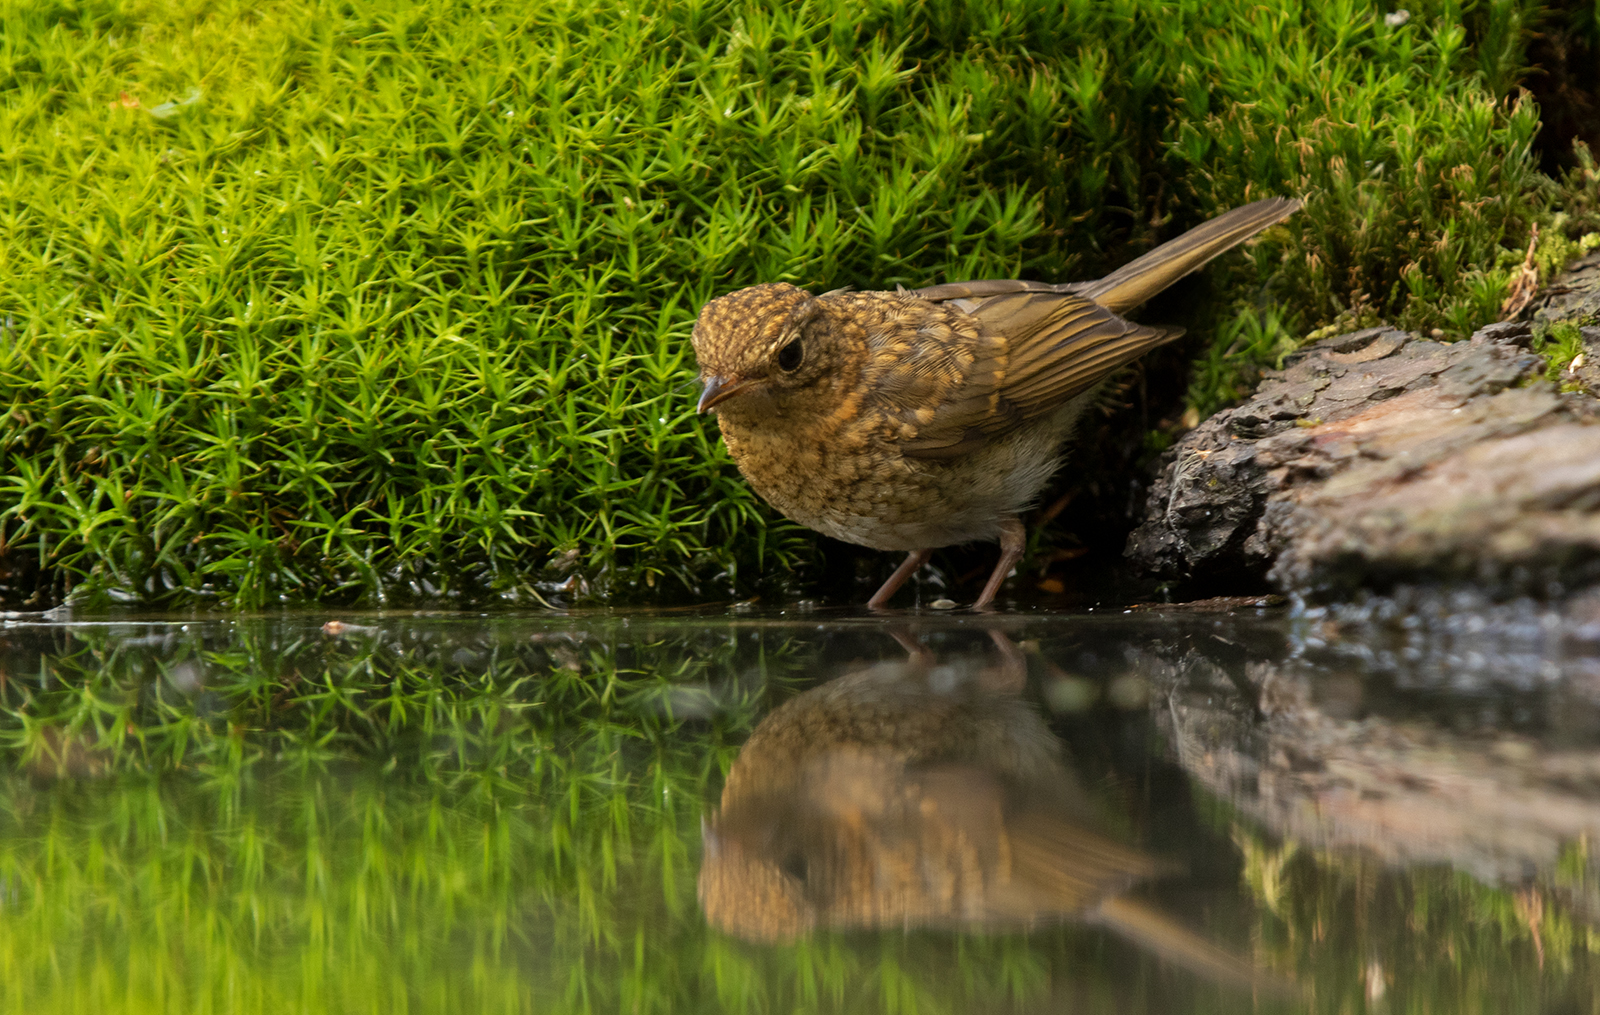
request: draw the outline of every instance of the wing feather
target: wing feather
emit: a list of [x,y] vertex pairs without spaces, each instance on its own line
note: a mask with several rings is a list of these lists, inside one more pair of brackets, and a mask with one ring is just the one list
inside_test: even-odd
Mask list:
[[1016,289],[988,297],[958,297],[973,300],[965,316],[984,338],[983,351],[966,372],[963,382],[941,400],[928,419],[919,419],[915,436],[898,443],[903,454],[928,459],[947,459],[964,454],[1034,418],[1048,414],[1098,384],[1103,378],[1151,349],[1183,334],[1181,329],[1152,328],[1130,322],[1086,299],[1050,289]]

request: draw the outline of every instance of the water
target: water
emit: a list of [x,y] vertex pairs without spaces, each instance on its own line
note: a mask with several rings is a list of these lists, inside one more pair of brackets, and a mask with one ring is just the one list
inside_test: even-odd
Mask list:
[[1280,611],[1169,611],[1109,615],[911,615],[891,621],[833,612],[495,616],[414,614],[0,619],[0,969],[0,1010],[36,1012],[833,1011],[889,1012],[1596,1011],[1600,878],[1588,842],[1600,825],[1600,674],[1587,636],[1535,614],[1414,624],[1374,615],[1290,619]]

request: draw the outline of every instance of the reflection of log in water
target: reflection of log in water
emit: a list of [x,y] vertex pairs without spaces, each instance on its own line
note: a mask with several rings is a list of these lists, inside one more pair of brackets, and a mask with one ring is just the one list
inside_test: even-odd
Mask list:
[[[1363,677],[1353,665],[1341,673],[1298,660],[1250,662],[1239,680],[1190,658],[1177,666],[1147,655],[1138,667],[1167,692],[1156,714],[1182,767],[1198,783],[1283,838],[1324,850],[1356,849],[1397,867],[1443,862],[1490,885],[1518,887],[1533,879],[1549,883],[1566,848],[1600,838],[1600,757],[1590,728],[1600,711],[1593,694],[1562,682],[1516,695],[1500,706],[1513,712],[1543,707],[1555,732],[1544,737],[1501,729],[1483,714],[1497,710],[1486,686],[1461,695],[1450,715],[1380,714],[1368,685],[1384,685],[1377,677]],[[1574,899],[1592,924],[1600,913],[1600,896]]]
[[1020,653],[999,635],[1002,665],[997,669],[930,664],[926,659],[879,665],[815,688],[778,708],[759,725],[729,773],[720,813],[707,822],[699,892],[708,921],[725,931],[756,941],[785,941],[816,929],[881,928],[923,926],[1017,929],[1071,918],[1101,924],[1190,969],[1220,981],[1265,985],[1274,982],[1243,961],[1124,894],[1132,885],[1161,872],[1160,863],[1091,829],[1087,799],[1061,760],[1061,746],[1034,709],[1017,697],[1025,673]]

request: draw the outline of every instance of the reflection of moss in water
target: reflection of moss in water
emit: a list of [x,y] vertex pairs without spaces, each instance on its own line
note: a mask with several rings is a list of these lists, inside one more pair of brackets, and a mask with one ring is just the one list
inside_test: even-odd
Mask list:
[[[249,1011],[332,1010],[398,1011],[407,1000],[424,1008],[468,1003],[473,1010],[515,1009],[534,987],[561,985],[521,978],[513,953],[569,947],[613,932],[593,898],[610,892],[617,872],[601,863],[628,830],[565,822],[562,807],[544,808],[553,823],[536,828],[506,790],[481,783],[464,791],[380,789],[372,780],[304,779],[270,792],[127,779],[87,789],[53,792],[38,800],[26,786],[8,786],[4,799],[12,820],[2,856],[11,897],[1,941],[6,968],[32,974],[5,978],[5,1008],[18,1011],[199,1010]],[[568,919],[552,926],[523,918],[519,898],[546,899],[558,893],[576,900]],[[683,850],[678,821],[659,821],[657,848]],[[684,906],[684,895],[657,891],[650,898],[660,906]]]
[[[694,900],[702,761],[717,752],[691,737],[682,750],[661,749],[631,767],[632,776],[600,779],[572,793],[554,782],[535,792],[485,774],[445,784],[397,781],[370,771],[259,772],[240,781],[125,775],[84,785],[36,786],[13,778],[0,791],[6,817],[0,839],[6,918],[0,925],[0,1009],[35,1013],[181,1011],[762,1011],[965,1012],[1068,997],[1155,1011],[1195,986],[1184,977],[1150,976],[1153,963],[1080,927],[1027,936],[962,937],[936,933],[820,937],[791,947],[757,948],[709,931]],[[617,745],[598,736],[565,759],[574,768],[607,774]]]
[[[1245,857],[1245,883],[1260,902],[1258,935],[1265,957],[1278,968],[1298,970],[1303,982],[1316,983],[1316,1011],[1518,1012],[1591,1010],[1600,933],[1573,918],[1559,894],[1534,883],[1519,891],[1494,888],[1441,864],[1400,870],[1356,854],[1317,851],[1292,844],[1273,845],[1242,823],[1234,824],[1234,837]],[[1383,997],[1381,1010],[1370,1003]]]
[[[817,661],[898,653],[888,639],[800,641],[793,628],[756,632],[740,625],[551,631],[522,622],[430,626],[426,619],[326,638],[314,624],[197,624],[189,631],[87,629],[44,635],[25,652],[16,630],[0,629],[0,756],[21,773],[0,780],[0,1012],[805,1011],[911,1012],[1252,1010],[1249,997],[1204,985],[1095,930],[1072,926],[1025,935],[962,936],[936,932],[824,935],[790,947],[755,947],[708,930],[695,902],[700,817],[744,737],[786,682],[827,671]],[[1441,868],[1401,872],[1274,847],[1244,831],[1227,805],[1200,793],[1195,802],[1210,824],[1241,846],[1261,960],[1312,987],[1318,1012],[1367,1011],[1368,969],[1376,958],[1391,1012],[1537,1011],[1591,996],[1593,936],[1556,895],[1491,890]],[[1156,889],[1196,929],[1231,925],[1233,868],[1216,892],[1178,880]],[[1108,745],[1146,727],[1135,713],[1097,716]],[[1575,852],[1562,867],[1565,884],[1582,882],[1587,862]],[[1099,757],[1089,739],[1074,739],[1075,758]],[[1537,909],[1544,970],[1528,924]]]
[[1231,1010],[1238,997],[1201,984],[1094,930],[1074,926],[1027,935],[962,936],[931,932],[822,936],[789,947],[756,947],[708,930],[695,902],[700,815],[776,683],[813,669],[818,649],[781,633],[698,627],[614,636],[490,626],[351,630],[332,640],[315,628],[239,623],[220,636],[213,625],[163,635],[85,628],[22,652],[15,632],[0,632],[0,732],[17,773],[0,784],[0,1010],[37,1012],[762,1011],[950,1012],[1055,1009],[1065,1004],[1130,1011]]
[[15,652],[0,638],[0,670],[31,677],[0,682],[0,742],[15,761],[34,772],[80,775],[102,770],[163,771],[195,767],[232,780],[252,762],[272,759],[304,764],[362,758],[418,770],[430,778],[461,778],[474,774],[565,782],[573,791],[610,776],[573,769],[563,750],[574,744],[614,740],[619,758],[682,733],[676,717],[690,716],[719,743],[738,742],[758,714],[765,685],[801,668],[812,658],[781,633],[739,640],[702,628],[618,643],[590,632],[543,631],[518,622],[473,627],[413,623],[401,631],[351,626],[342,638],[325,637],[317,627],[243,622],[136,636],[145,626],[132,624],[124,631],[80,627],[58,644]]

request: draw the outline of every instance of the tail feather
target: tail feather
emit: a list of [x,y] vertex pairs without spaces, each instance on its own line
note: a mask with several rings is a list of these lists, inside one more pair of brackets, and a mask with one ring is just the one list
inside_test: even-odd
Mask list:
[[1258,967],[1246,959],[1215,945],[1161,913],[1125,896],[1106,898],[1095,915],[1104,926],[1165,959],[1213,982],[1252,988],[1282,997],[1295,997],[1302,993],[1297,984]]
[[1071,286],[1074,293],[1086,297],[1119,314],[1135,307],[1224,252],[1238,245],[1257,233],[1284,220],[1303,206],[1299,199],[1271,198],[1241,206],[1212,219],[1147,253],[1100,280]]

